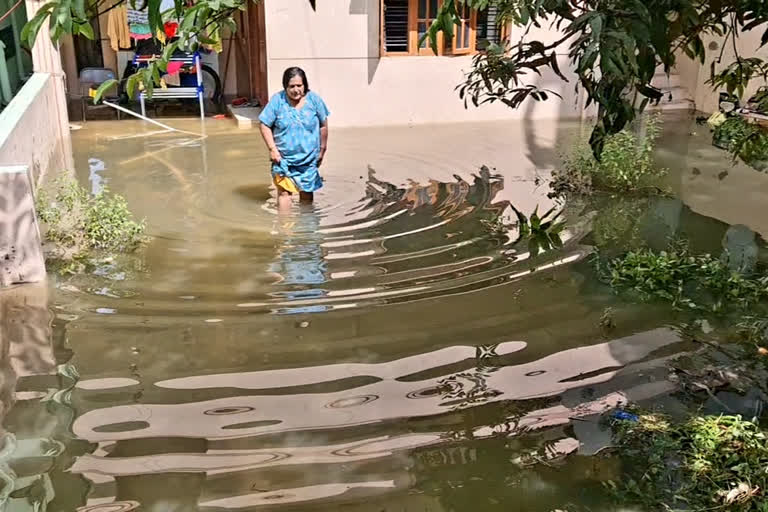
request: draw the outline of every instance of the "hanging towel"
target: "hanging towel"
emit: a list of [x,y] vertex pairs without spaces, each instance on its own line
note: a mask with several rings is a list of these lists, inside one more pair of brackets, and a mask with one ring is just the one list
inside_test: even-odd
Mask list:
[[129,26],[128,27],[127,15],[125,6],[121,6],[111,10],[108,15],[107,28],[107,34],[110,41],[110,45],[113,50],[117,52],[121,49],[127,49],[131,46]]
[[167,85],[176,86],[180,86],[180,74],[177,70],[177,72],[173,74],[167,74],[162,77],[162,78]]
[[178,74],[182,67],[183,66],[183,62],[176,61],[173,61],[169,62],[166,69],[166,74],[171,75]]
[[126,8],[126,12],[127,20],[129,24],[138,24],[149,25],[148,12],[145,10],[141,10],[129,8]]
[[204,44],[203,46],[208,49],[216,52],[217,53],[221,53],[223,49],[222,42],[219,29],[214,29],[216,30],[211,30],[208,34],[208,38],[214,42],[211,44]]

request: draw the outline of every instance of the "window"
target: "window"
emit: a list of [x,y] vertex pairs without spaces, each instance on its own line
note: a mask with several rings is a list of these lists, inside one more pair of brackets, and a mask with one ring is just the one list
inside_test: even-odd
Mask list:
[[[434,20],[442,0],[381,0],[381,54],[393,56],[402,55],[435,55],[427,39],[420,46],[419,44]],[[460,21],[454,28],[453,40],[447,40],[442,32],[438,36],[437,46],[439,55],[462,55],[474,53],[487,45],[487,41],[498,42],[500,32],[497,26],[496,8],[492,7],[479,13],[464,5],[459,5],[459,15]]]

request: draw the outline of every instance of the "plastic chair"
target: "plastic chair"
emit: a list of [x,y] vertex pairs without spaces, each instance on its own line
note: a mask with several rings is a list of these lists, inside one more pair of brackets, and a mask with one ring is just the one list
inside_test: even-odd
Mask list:
[[[88,109],[96,110],[94,109],[113,108],[103,104],[94,105],[89,93],[91,88],[97,88],[103,83],[108,80],[116,79],[116,74],[113,70],[106,68],[85,68],[81,70],[79,77],[80,85],[80,93],[82,104],[82,121],[86,122],[86,114]],[[105,92],[103,99],[114,101],[118,101],[118,88],[117,85]],[[117,119],[120,120],[120,111],[116,109]]]

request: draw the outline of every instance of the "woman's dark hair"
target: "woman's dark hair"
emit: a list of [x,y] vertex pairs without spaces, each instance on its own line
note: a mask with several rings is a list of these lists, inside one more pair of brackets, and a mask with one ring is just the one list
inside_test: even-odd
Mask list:
[[283,75],[282,82],[283,88],[287,90],[290,80],[298,75],[302,80],[306,94],[310,91],[306,74],[302,68],[296,67],[291,67],[286,69]]

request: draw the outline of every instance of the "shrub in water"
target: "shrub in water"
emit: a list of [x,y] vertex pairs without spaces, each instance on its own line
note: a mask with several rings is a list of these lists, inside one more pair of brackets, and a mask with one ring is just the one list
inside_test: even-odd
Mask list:
[[661,299],[671,301],[674,307],[719,312],[724,311],[728,306],[744,309],[752,307],[768,298],[768,275],[759,271],[751,275],[745,275],[730,269],[726,261],[707,254],[693,256],[685,246],[658,252],[648,249],[629,251],[624,256],[610,260],[606,265],[599,264],[599,269],[611,286],[618,290],[633,290],[644,300]]
[[587,141],[580,140],[569,154],[565,156],[562,169],[553,173],[552,189],[557,193],[589,194],[594,190],[617,192],[630,192],[653,186],[655,181],[664,176],[667,171],[656,167],[653,161],[653,153],[656,141],[660,134],[660,119],[654,116],[648,118],[644,137],[640,138],[628,130],[624,130],[607,138],[600,161],[596,160]]
[[765,431],[756,424],[736,416],[713,416],[695,417],[681,424],[676,424],[661,415],[639,415],[638,422],[622,421],[616,423],[619,454],[626,461],[629,474],[622,482],[609,482],[609,486],[623,505],[629,501],[662,510],[725,510],[737,512],[768,512],[768,442]]
[[95,251],[110,253],[120,253],[135,250],[144,242],[145,223],[135,221],[123,197],[105,190],[96,195],[91,195],[71,179],[63,179],[55,182],[55,189],[52,194],[41,192],[37,200],[37,213],[44,226],[47,255],[49,259],[68,261],[80,259]]

